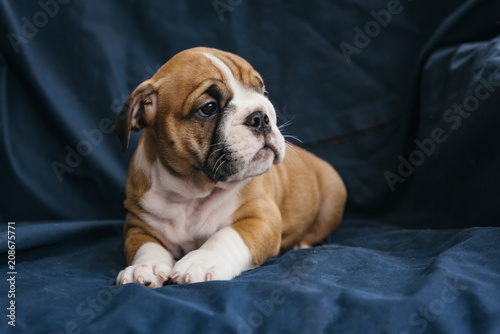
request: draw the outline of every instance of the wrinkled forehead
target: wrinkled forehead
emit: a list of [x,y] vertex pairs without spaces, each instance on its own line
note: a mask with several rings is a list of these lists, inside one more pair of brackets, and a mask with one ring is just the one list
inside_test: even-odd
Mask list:
[[155,75],[158,79],[166,77],[171,78],[170,82],[175,83],[175,91],[192,92],[205,83],[210,81],[222,83],[230,87],[238,86],[261,93],[265,89],[263,80],[259,73],[244,59],[236,55],[215,49],[203,48],[195,48],[179,53],[163,66],[158,71]]
[[204,57],[208,58],[213,65],[222,75],[228,82],[233,80],[246,88],[252,88],[260,92],[264,89],[264,83],[259,73],[253,69],[253,67],[246,61],[242,58],[233,54],[217,50],[213,53],[209,52],[204,52],[202,53]]

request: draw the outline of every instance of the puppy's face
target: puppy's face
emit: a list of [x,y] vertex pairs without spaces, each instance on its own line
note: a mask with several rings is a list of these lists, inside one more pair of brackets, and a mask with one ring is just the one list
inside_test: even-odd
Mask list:
[[175,176],[189,178],[196,182],[214,183],[237,181],[262,174],[268,170],[272,164],[281,162],[285,152],[285,141],[276,125],[276,113],[268,98],[262,78],[246,61],[235,55],[217,50],[204,48],[195,48],[179,53],[168,62],[149,80],[143,83],[134,91],[125,105],[115,124],[115,129],[125,150],[128,145],[130,131],[138,131],[145,127],[143,136],[148,147],[155,149],[148,156],[158,158],[167,170]]

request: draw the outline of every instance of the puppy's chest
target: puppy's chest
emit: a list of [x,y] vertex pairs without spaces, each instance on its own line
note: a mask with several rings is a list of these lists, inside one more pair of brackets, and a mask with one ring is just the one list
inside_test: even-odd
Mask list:
[[165,196],[160,193],[152,191],[145,195],[141,202],[144,210],[143,218],[147,224],[151,226],[158,235],[155,235],[174,253],[186,253],[201,246],[209,237],[222,228],[232,224],[232,216],[239,206],[239,200],[237,194],[217,194],[204,199],[195,199],[185,202],[172,202],[167,200]]

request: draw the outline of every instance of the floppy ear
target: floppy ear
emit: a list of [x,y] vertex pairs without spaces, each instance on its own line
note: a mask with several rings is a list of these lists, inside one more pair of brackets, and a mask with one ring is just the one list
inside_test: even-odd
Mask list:
[[128,98],[116,120],[114,126],[114,130],[120,141],[125,152],[128,148],[130,136],[130,132],[139,132],[142,128],[152,125],[158,104],[158,93],[154,83],[150,80],[148,80],[139,85]]

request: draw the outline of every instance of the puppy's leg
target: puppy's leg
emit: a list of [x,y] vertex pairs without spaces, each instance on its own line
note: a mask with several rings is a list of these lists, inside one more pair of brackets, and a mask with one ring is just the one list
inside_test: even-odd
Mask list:
[[178,283],[191,283],[214,280],[229,280],[245,271],[261,264],[269,257],[278,255],[280,246],[281,224],[279,211],[273,204],[270,208],[269,202],[261,200],[253,200],[239,208],[233,216],[235,223],[231,226],[221,229],[206,241],[200,248],[189,253],[176,263],[172,271],[172,280]]
[[158,240],[151,236],[145,231],[138,227],[127,228],[129,221],[127,218],[126,227],[125,245],[124,246],[128,267],[121,271],[118,275],[116,283],[118,284],[137,283],[141,284],[151,289],[161,287],[168,278],[175,262],[173,256],[160,244]]
[[293,249],[307,248],[318,243],[338,228],[341,222],[346,201],[347,193],[344,183],[336,171],[332,167],[324,165],[323,172],[318,175],[318,184],[320,192],[321,201],[319,204],[319,209],[315,220],[310,226],[298,244]]

